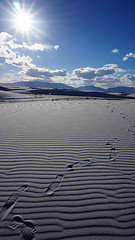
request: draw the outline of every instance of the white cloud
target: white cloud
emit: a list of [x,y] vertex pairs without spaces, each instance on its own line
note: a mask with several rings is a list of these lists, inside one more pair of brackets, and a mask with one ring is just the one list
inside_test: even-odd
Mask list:
[[22,81],[23,77],[22,79],[22,76],[20,76],[17,74],[15,73],[17,72],[10,72],[10,71],[7,73],[1,74],[0,81],[2,83],[12,83],[20,81]]
[[[7,33],[3,33],[5,32],[1,33],[0,34],[0,58],[2,58],[4,59],[6,64],[10,64],[17,67],[23,68],[27,69],[26,68],[34,67],[36,65],[32,64],[32,58],[31,58],[28,56],[23,55],[19,55],[17,52],[13,51],[12,47],[13,41],[13,37]],[[12,45],[11,43],[12,42]]]
[[118,68],[117,64],[107,64],[102,67],[100,68],[93,68],[89,67],[76,69],[73,71],[73,75],[78,76],[76,77],[82,78],[86,80],[90,80],[93,79],[93,81],[96,77],[100,77],[112,75],[119,72],[123,72],[125,70],[123,70],[119,68]]
[[129,87],[134,86],[135,88],[135,75],[130,74],[126,74],[120,78],[121,85],[127,86],[131,86]]
[[73,75],[74,75],[80,78],[87,79],[92,79],[96,77],[95,70],[96,72],[96,69],[88,67],[84,67],[86,68],[81,68],[73,70]]
[[118,49],[114,49],[110,52],[114,53],[118,53],[120,51]]
[[54,46],[49,45],[45,44],[42,44],[36,43],[32,45],[28,45],[25,43],[22,44],[24,45],[18,45],[18,48],[22,48],[34,51],[39,51],[50,50],[55,49],[56,50],[60,47],[58,45]]
[[129,60],[127,59],[129,58],[125,56],[124,58],[123,56],[123,61]]
[[134,54],[131,52],[127,54],[123,57],[123,61],[126,61],[130,58],[135,58],[135,52]]
[[5,63],[10,64],[16,67],[19,67],[23,69],[27,69],[31,67],[35,67],[35,65],[31,63],[33,61],[32,58],[28,57],[30,56],[21,55],[23,56],[17,55],[16,55],[12,58],[7,58],[5,59]]
[[60,45],[55,45],[54,48],[56,50],[58,50],[59,46]]
[[[33,64],[33,59],[27,55],[21,54],[24,50],[35,51],[46,51],[54,49],[56,50],[59,48],[59,44],[54,46],[43,44],[37,43],[29,45],[26,43],[18,44],[15,38],[11,35],[3,31],[0,35],[0,58],[2,58],[2,62],[4,60],[4,64],[8,64],[22,69],[19,73],[19,76],[17,76],[14,81],[18,80],[20,76],[20,78],[27,80],[35,79],[39,79],[54,82],[59,82],[71,85],[77,87],[81,85],[92,85],[105,88],[110,87],[119,86],[117,85],[134,86],[135,84],[135,75],[129,74],[124,74],[125,70],[121,69],[115,64],[107,64],[102,67],[98,68],[85,67],[83,68],[74,69],[72,74],[70,76],[65,69],[59,70],[57,69],[53,70],[45,68],[40,68]],[[126,54],[122,61],[126,61],[129,58],[135,58],[135,54],[131,53]],[[10,77],[9,81],[14,78],[10,73]],[[111,51],[117,53],[118,48]],[[40,58],[38,54],[36,58]],[[6,80],[4,77],[9,76],[7,75],[2,78]],[[3,64],[3,63],[0,63],[0,67]]]
[[29,45],[28,44],[24,42],[21,44],[16,43],[16,38],[15,38],[11,35],[5,32],[1,32],[0,35],[0,45],[5,45],[6,43],[6,47],[7,46],[11,49],[27,49],[32,51],[36,51],[53,50],[53,49],[57,50],[59,47],[59,45],[54,45],[56,46],[46,44],[36,43]]
[[117,70],[113,68],[103,67],[104,68],[100,68],[96,70],[96,73],[95,71],[97,78],[98,76],[101,77],[108,75],[106,76],[111,75],[113,75],[116,71]]
[[67,76],[67,74],[66,70],[62,69],[62,70],[55,69],[57,70],[52,70],[44,68],[35,68],[37,67],[29,69],[28,69],[26,73],[24,74],[31,77],[45,79],[45,80],[52,79],[54,77],[63,77]]
[[36,67],[35,64],[32,64],[33,59],[29,56],[22,55],[16,51],[18,49],[26,50],[25,49],[32,51],[39,51],[50,50],[55,49],[56,50],[60,47],[57,45],[53,46],[45,44],[36,43],[31,45],[29,45],[24,42],[21,44],[16,43],[16,39],[11,35],[5,32],[1,32],[0,35],[0,58],[2,58],[4,59],[6,64],[10,64],[14,66],[19,67],[23,69],[35,68]]
[[120,84],[120,80],[116,75],[116,77],[112,75],[112,76],[97,77],[94,82],[94,86],[99,87],[107,88],[112,87],[118,86]]
[[100,68],[90,68],[92,67],[81,68],[73,70],[72,79],[72,81],[78,79],[78,82],[80,82],[80,85],[93,85],[99,87],[104,87],[104,88],[116,86],[120,84],[120,77],[125,71],[117,66],[117,64],[107,64]]
[[[59,45],[52,46],[50,45],[37,43],[30,45],[29,45],[24,42],[22,44],[18,44],[15,38],[11,35],[5,32],[1,32],[3,33],[0,33],[0,59],[1,57],[3,61],[4,59],[4,64],[8,64],[18,68],[21,68],[21,71],[17,74],[19,74],[18,77],[22,76],[22,79],[26,80],[26,77],[28,81],[34,79],[39,79],[49,81],[62,82],[67,75],[67,74],[66,70],[62,69],[63,70],[57,70],[59,69],[52,70],[45,68],[38,68],[34,63],[33,65],[33,60],[30,56],[26,55],[20,53],[19,48],[21,52],[25,50],[36,51],[42,51],[46,50],[46,51],[54,49],[58,51]],[[37,58],[41,58],[38,56],[37,54]]]
[[4,42],[12,38],[12,36],[6,32],[1,32],[0,35],[0,42],[1,44],[6,43]]

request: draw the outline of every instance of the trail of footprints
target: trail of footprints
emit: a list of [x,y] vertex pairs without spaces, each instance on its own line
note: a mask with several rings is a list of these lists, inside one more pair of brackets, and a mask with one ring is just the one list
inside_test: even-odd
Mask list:
[[79,162],[77,161],[72,164],[67,165],[68,170],[71,171],[76,170],[76,169],[88,166],[92,163],[90,160],[83,160],[85,161],[81,161]]
[[135,125],[132,126],[127,130],[132,133],[134,141],[135,141]]
[[[128,128],[128,131],[132,133],[134,142],[135,140],[135,125],[132,125],[132,126]],[[122,112],[120,112],[121,117],[125,120],[126,120],[130,123],[131,122],[128,118],[128,114],[126,114]],[[110,110],[111,107],[111,113],[113,113],[115,109],[115,107],[113,107],[110,105],[110,101],[109,101],[107,106]]]
[[[9,225],[9,228],[18,231],[21,237],[21,239],[19,240],[36,240],[36,230],[34,224],[30,221],[26,221],[20,216],[14,216],[11,221]],[[82,161],[77,161],[73,163],[66,166],[67,172],[64,174],[58,174],[54,180],[44,191],[45,197],[50,196],[54,194],[58,189],[63,180],[65,175],[71,171],[76,171],[74,170],[80,169],[84,167],[88,167],[97,160],[84,160]],[[23,193],[29,188],[29,184],[25,184],[18,188],[16,192],[11,195],[7,200],[3,206],[1,211],[0,218],[1,221],[4,221],[8,215],[13,209]],[[116,160],[118,156],[118,150],[113,146],[118,142],[118,138],[114,138],[106,142],[106,146],[110,147],[110,153],[108,159],[108,163],[109,163]],[[134,125],[133,132],[135,127]],[[132,128],[131,130],[128,131],[132,131]]]
[[[23,220],[21,216],[14,216],[9,225],[9,228],[16,230],[20,233],[21,239],[19,240],[36,240],[35,234],[36,236],[36,230],[34,225],[31,221],[27,221]],[[23,193],[24,192],[28,189],[29,185],[27,184],[25,184],[23,185],[17,189],[17,191],[10,196],[6,201],[2,208],[0,215],[0,220],[3,221],[5,220],[8,215],[13,209]],[[59,188],[62,181],[64,177],[64,174],[58,174],[55,179],[44,191],[44,193],[46,196],[53,195],[55,191]],[[78,161],[72,164],[70,164],[66,166],[68,171],[73,171],[79,168],[85,167],[90,165],[92,161],[86,160],[83,161]]]
[[[133,136],[133,140],[135,141],[135,125],[133,125],[127,129],[129,130],[127,131],[131,132]],[[125,119],[129,122],[132,122],[128,119],[128,115],[121,112],[122,113],[120,113],[123,119]]]

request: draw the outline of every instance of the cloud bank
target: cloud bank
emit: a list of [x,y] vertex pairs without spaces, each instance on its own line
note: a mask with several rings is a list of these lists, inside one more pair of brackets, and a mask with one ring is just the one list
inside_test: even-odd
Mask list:
[[55,69],[57,70],[52,70],[44,68],[38,68],[34,63],[33,65],[33,60],[30,56],[23,54],[21,54],[17,51],[20,49],[24,51],[24,50],[35,51],[43,51],[53,50],[58,50],[59,46],[59,45],[52,46],[50,45],[38,43],[36,43],[29,45],[27,43],[23,42],[22,44],[18,44],[13,36],[5,32],[1,32],[0,35],[0,58],[2,58],[3,59],[5,64],[8,64],[22,69],[21,74],[31,77],[36,78],[47,79],[45,80],[50,79],[54,77],[63,77],[67,75],[67,74],[66,70],[61,70]]
[[62,69],[64,70],[52,70],[44,68],[30,68],[32,69],[28,69],[26,73],[24,74],[30,76],[30,77],[39,78],[43,78],[43,79],[45,78],[46,80],[51,78],[59,76],[59,77],[63,77],[67,76],[67,74],[66,70]]
[[31,62],[34,60],[29,56],[27,54],[27,56],[23,54],[22,55],[16,50],[23,49],[21,50],[39,51],[46,51],[54,49],[57,50],[59,47],[59,45],[57,45],[53,46],[39,43],[31,44],[33,45],[28,45],[27,43],[23,42],[23,44],[20,44],[16,43],[16,39],[11,35],[5,32],[1,32],[0,35],[0,58],[2,58],[4,59],[6,64],[9,64],[14,66],[19,67],[25,70],[25,71],[30,68],[34,68],[37,66]]
[[92,67],[81,68],[73,70],[73,75],[75,79],[81,80],[81,83],[85,85],[93,85],[102,87],[106,87],[115,86],[119,84],[120,82],[118,75],[124,72],[124,70],[119,68],[118,68],[117,64],[107,64],[100,68],[90,68]]
[[70,79],[71,83],[70,83],[73,87],[74,85],[77,87],[81,85],[82,86],[90,86],[92,85],[98,87],[106,88],[120,86],[135,86],[135,75],[130,74],[126,74],[127,72],[126,70],[119,68],[117,64],[107,64],[100,68],[90,68],[92,67],[79,68],[74,70]]
[[90,67],[75,69],[72,73],[78,77],[82,77],[81,78],[89,80],[94,79],[97,77],[102,77],[115,74],[115,73],[123,71],[122,70],[121,68],[120,70],[116,64],[109,64],[105,65],[101,68],[90,68]]
[[[5,32],[0,32],[0,56],[1,60],[0,66],[6,65],[10,65],[15,67],[21,69],[18,73],[18,78],[23,78],[21,79],[26,81],[33,80],[41,80],[45,81],[54,82],[65,83],[65,84],[78,87],[79,86],[85,85],[89,86],[92,85],[105,88],[109,87],[113,87],[122,85],[127,86],[135,86],[135,75],[129,74],[123,69],[119,68],[117,64],[107,64],[102,67],[98,68],[93,68],[89,66],[87,67],[74,69],[70,75],[65,69],[56,69],[52,70],[44,67],[40,68],[33,63],[33,59],[28,55],[25,54],[29,52],[33,52],[37,51],[38,53],[44,51],[55,50],[55,51],[59,49],[59,45],[52,46],[47,44],[35,43],[30,45],[24,42],[22,44],[18,43],[16,39],[11,35]],[[122,61],[125,61],[129,58],[135,58],[135,54],[131,53],[126,54]],[[111,53],[117,53],[120,51],[117,49],[113,49]],[[41,58],[38,54],[36,58]],[[10,77],[14,76],[10,73]]]
[[133,74],[124,74],[126,75],[122,76],[120,80],[121,80],[121,85],[127,86],[131,87],[129,86],[134,86],[135,88],[135,74],[131,75]]
[[59,45],[55,45],[55,46],[45,44],[37,43],[36,43],[29,45],[28,44],[24,42],[21,44],[16,43],[17,40],[11,35],[5,32],[1,32],[0,35],[0,46],[5,46],[5,45],[11,49],[27,49],[32,51],[36,51],[53,50],[53,49],[57,50],[59,47]]

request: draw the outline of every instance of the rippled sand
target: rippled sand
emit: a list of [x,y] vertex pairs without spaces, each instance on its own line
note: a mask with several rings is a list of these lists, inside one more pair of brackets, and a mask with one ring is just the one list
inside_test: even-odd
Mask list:
[[72,99],[48,98],[47,102],[39,98],[38,101],[18,101],[10,102],[8,101],[0,103],[0,212],[0,240],[19,240],[20,238],[26,240],[55,240],[65,239],[74,240],[134,240],[135,236],[135,100]]

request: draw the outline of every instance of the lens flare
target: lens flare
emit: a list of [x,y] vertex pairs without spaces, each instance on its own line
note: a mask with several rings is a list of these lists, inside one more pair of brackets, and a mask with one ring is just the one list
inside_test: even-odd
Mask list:
[[39,38],[41,34],[43,34],[42,30],[40,28],[41,20],[40,22],[38,14],[39,16],[40,9],[37,9],[35,12],[35,1],[28,1],[26,4],[26,0],[6,0],[8,3],[10,7],[10,9],[8,9],[8,17],[10,18],[5,19],[9,22],[10,28],[14,31],[14,35],[22,35],[23,40],[26,40],[31,41],[30,39],[33,37]]
[[16,11],[19,12],[21,11],[21,7],[19,2],[18,1],[14,1],[13,5]]
[[22,33],[23,35],[26,34],[28,35],[33,28],[32,16],[30,12],[30,11],[27,10],[25,4],[23,4],[21,5],[18,1],[14,1],[13,3],[14,15],[14,21],[13,19],[15,29],[17,30],[15,31]]

